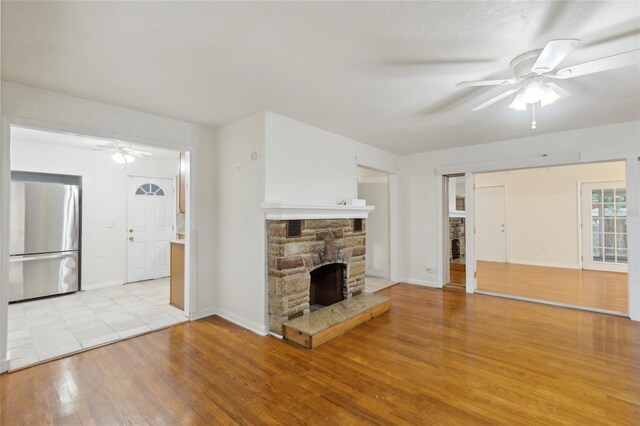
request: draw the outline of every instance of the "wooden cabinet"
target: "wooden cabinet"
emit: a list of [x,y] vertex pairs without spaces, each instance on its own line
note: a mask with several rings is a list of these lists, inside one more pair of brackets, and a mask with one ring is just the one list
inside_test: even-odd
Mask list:
[[187,162],[186,153],[182,152],[180,154],[180,171],[178,179],[178,211],[181,213],[185,213],[186,209],[186,182]]
[[170,304],[180,309],[184,309],[185,260],[185,247],[184,243],[171,242],[171,249],[170,280]]

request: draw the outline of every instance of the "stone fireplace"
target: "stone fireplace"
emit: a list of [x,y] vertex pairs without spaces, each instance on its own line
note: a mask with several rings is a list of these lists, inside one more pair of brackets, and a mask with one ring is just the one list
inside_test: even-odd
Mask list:
[[266,224],[267,246],[268,291],[268,315],[270,331],[279,335],[283,334],[283,322],[363,293],[365,282],[366,220],[362,218],[325,218],[278,220],[270,220],[268,215]]

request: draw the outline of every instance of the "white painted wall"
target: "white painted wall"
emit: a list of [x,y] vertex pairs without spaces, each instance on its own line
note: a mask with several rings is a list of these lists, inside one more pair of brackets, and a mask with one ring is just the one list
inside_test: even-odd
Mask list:
[[396,173],[398,156],[347,138],[267,111],[265,134],[265,201],[299,204],[334,205],[343,200],[350,200],[357,197],[357,164],[391,173]]
[[[119,107],[3,81],[1,91],[3,126],[0,148],[0,174],[3,178],[0,203],[2,210],[0,217],[7,218],[8,194],[8,181],[4,178],[9,173],[9,133],[7,123],[11,121],[47,130],[57,130],[92,136],[124,140],[135,143],[154,145],[180,149],[194,149],[191,166],[195,168],[190,190],[196,195],[192,201],[188,196],[188,215],[187,220],[190,224],[190,244],[186,248],[191,255],[187,274],[193,285],[191,290],[195,299],[193,316],[200,316],[213,313],[215,293],[214,288],[214,263],[211,259],[215,248],[215,200],[213,195],[215,150],[215,131],[211,128]],[[0,362],[6,353],[6,321],[0,323]],[[8,260],[7,239],[3,237],[9,223],[3,222],[3,229],[0,233],[0,255]],[[4,289],[0,294],[0,319],[6,318],[7,302],[7,293]],[[0,264],[0,276],[3,283],[7,281],[6,262]]]
[[465,191],[464,176],[458,176],[449,178],[448,199],[449,209],[450,215],[453,211],[459,217],[464,217],[464,211],[456,211],[456,197],[465,197]]
[[[216,173],[215,186],[210,190],[216,195],[216,232],[215,251],[208,253],[208,262],[215,262],[217,266],[215,275],[217,310],[218,314],[236,323],[262,334],[266,333],[266,316],[265,219],[260,204],[264,200],[265,186],[265,113],[259,113],[220,128],[217,132],[215,173]],[[256,160],[252,159],[252,152],[256,152]]]
[[[126,198],[125,187],[127,175],[154,177],[173,179],[179,172],[179,161],[177,151],[174,159],[154,157],[139,159],[123,168],[110,158],[111,153],[40,143],[35,143],[12,140],[11,149],[11,162],[13,170],[76,175],[83,177],[82,257],[82,285],[84,289],[103,284],[121,284],[126,282],[126,255],[127,251],[126,228]],[[106,225],[111,222],[116,226],[111,228]]]
[[389,266],[390,260],[390,250],[389,193],[389,175],[382,173],[358,167],[358,198],[365,199],[368,205],[374,205],[375,209],[369,215],[366,221],[366,273],[373,276],[389,278],[390,274]]
[[580,183],[618,180],[625,181],[625,162],[616,162],[552,167],[477,174],[475,176],[476,188],[490,186],[506,186],[506,211],[507,263],[513,263],[578,269],[580,265],[579,191]]
[[435,169],[447,168],[448,172],[463,172],[480,163],[495,164],[496,170],[501,167],[501,161],[538,158],[545,154],[550,156],[568,154],[576,154],[582,163],[605,157],[612,159],[618,159],[637,157],[640,150],[640,120],[611,125],[544,135],[466,147],[428,152],[400,157],[401,214],[400,225],[401,242],[403,240],[401,270],[406,281],[430,285],[436,285],[438,273],[437,230],[439,179]]

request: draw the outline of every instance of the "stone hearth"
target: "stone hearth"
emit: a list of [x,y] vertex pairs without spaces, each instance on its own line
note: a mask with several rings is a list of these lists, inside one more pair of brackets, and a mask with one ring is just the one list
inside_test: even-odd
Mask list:
[[283,322],[310,312],[310,290],[311,272],[325,265],[338,263],[344,265],[343,299],[348,299],[364,292],[365,278],[366,219],[303,219],[301,220],[266,220],[267,231],[268,303],[269,327],[271,332],[283,335]]

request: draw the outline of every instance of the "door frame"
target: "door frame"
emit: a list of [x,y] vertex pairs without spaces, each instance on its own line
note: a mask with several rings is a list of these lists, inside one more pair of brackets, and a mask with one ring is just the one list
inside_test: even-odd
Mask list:
[[186,201],[187,214],[185,220],[185,312],[191,319],[196,313],[196,292],[197,282],[196,269],[197,265],[196,252],[196,235],[192,232],[196,219],[197,200],[196,196],[197,188],[197,146],[132,136],[125,134],[115,134],[110,132],[13,116],[9,115],[2,115],[0,132],[0,373],[8,370],[9,364],[7,357],[9,277],[8,273],[9,259],[9,243],[10,183],[11,165],[10,161],[11,127],[21,127],[57,133],[64,133],[91,137],[111,141],[115,139],[141,145],[146,145],[186,152],[188,168],[186,175],[187,190]]
[[[451,276],[449,255],[450,247],[449,221],[450,217],[450,203],[449,194],[450,178],[462,177],[466,174],[449,174],[443,176],[442,185],[439,189],[442,195],[443,200],[442,211],[443,218],[442,221],[442,226],[437,227],[441,230],[442,248],[441,246],[442,256],[442,262],[447,265],[442,270],[442,285],[438,285],[439,288],[451,282]],[[467,203],[467,196],[466,192],[467,188],[467,182],[465,178],[465,262],[468,262],[466,242],[469,235],[467,217],[469,206]],[[438,263],[440,263],[440,259],[438,259]]]
[[[579,153],[551,155],[546,154],[541,156],[508,160],[456,165],[436,168],[435,172],[437,181],[437,218],[436,225],[440,232],[436,232],[437,244],[437,262],[438,268],[436,286],[441,287],[447,283],[444,281],[447,257],[443,257],[444,213],[444,208],[443,204],[446,200],[443,193],[443,189],[447,175],[464,173],[466,178],[466,207],[472,211],[467,214],[466,226],[471,230],[474,224],[473,209],[473,186],[475,173],[480,173],[568,165],[624,161],[626,165],[627,210],[634,213],[627,217],[627,234],[631,236],[628,240],[628,288],[629,318],[635,321],[640,321],[640,237],[640,169],[640,159],[637,150],[632,152],[602,152],[590,153],[584,157]],[[474,293],[476,288],[476,265],[474,247],[474,236],[472,232],[467,235],[467,257],[466,272],[467,278],[466,293]]]
[[[400,268],[400,260],[399,256],[400,250],[400,231],[399,220],[400,216],[399,207],[399,186],[398,175],[399,169],[394,170],[381,168],[379,164],[370,163],[368,160],[362,160],[356,157],[355,162],[356,169],[360,167],[376,171],[387,174],[388,179],[389,219],[389,280],[396,282],[404,280],[399,276]],[[353,190],[356,195],[358,192],[358,183],[357,172],[353,182]]]
[[[124,209],[125,221],[125,226],[123,230],[124,237],[123,238],[126,256],[125,263],[126,268],[125,271],[125,277],[124,284],[128,284],[130,282],[129,271],[129,252],[130,246],[127,242],[129,225],[128,221],[129,203],[129,189],[128,184],[130,178],[138,178],[159,179],[171,181],[171,187],[172,191],[171,196],[171,211],[174,213],[171,218],[171,223],[173,234],[176,235],[176,218],[177,212],[176,187],[175,176],[171,177],[165,177],[145,175],[133,175],[127,174],[125,177],[125,204]],[[170,239],[168,249],[170,251]],[[185,287],[185,293],[187,293],[187,289]]]
[[[509,253],[508,246],[509,248],[508,239],[508,224],[509,220],[508,213],[508,185],[505,184],[501,185],[492,185],[478,186],[474,184],[473,189],[475,198],[475,192],[477,189],[490,188],[504,188],[504,237],[504,262],[509,264]],[[474,235],[475,233],[475,225],[474,227]],[[474,205],[475,208],[475,202]]]
[[[391,245],[392,247],[391,238],[392,233],[391,230],[391,182],[390,183],[391,174],[389,172],[372,168],[367,166],[357,165],[357,168],[361,168],[375,171],[385,175],[387,182],[386,181],[387,189],[387,205],[383,207],[387,210],[389,221],[387,231],[388,244],[387,248],[388,254],[386,264],[387,270],[388,272],[386,277],[378,277],[380,278],[385,278],[391,281],[391,266],[392,262]],[[358,196],[359,197],[358,187],[356,188]],[[357,180],[357,185],[361,184]],[[379,206],[373,206],[377,209]],[[377,275],[371,275],[377,278]]]
[[436,288],[443,288],[450,280],[449,241],[449,179],[453,177],[460,177],[464,176],[465,180],[465,288],[467,293],[474,293],[476,286],[475,272],[476,268],[475,251],[475,233],[473,229],[475,209],[475,202],[473,197],[474,187],[474,179],[473,174],[465,173],[445,173],[447,174],[437,174],[440,181],[437,187],[437,230],[437,247],[440,248],[436,251],[437,275]]

